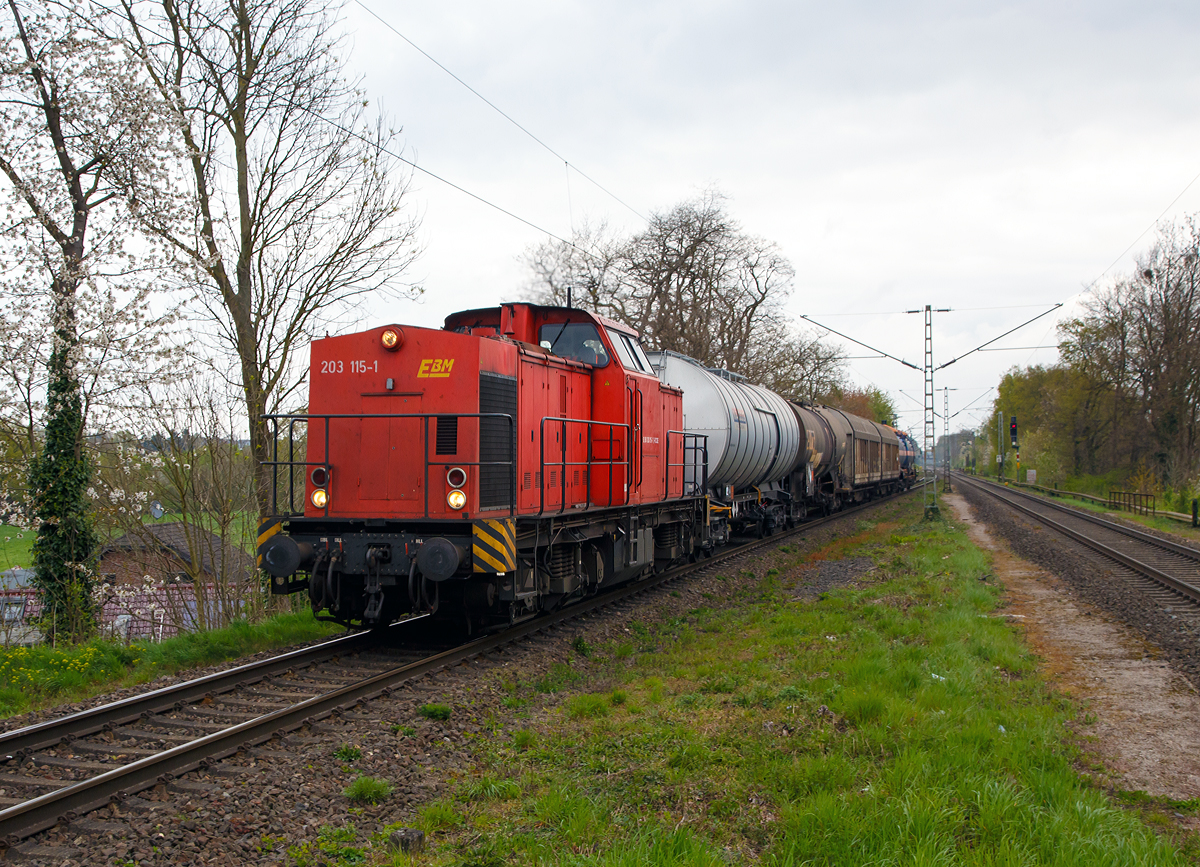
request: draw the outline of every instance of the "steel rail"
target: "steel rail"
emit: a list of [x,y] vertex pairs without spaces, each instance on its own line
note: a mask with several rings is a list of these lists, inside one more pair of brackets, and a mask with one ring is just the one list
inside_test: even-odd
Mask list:
[[[1138,573],[1150,578],[1177,592],[1196,603],[1200,603],[1200,589],[1065,525],[1003,495],[991,485],[963,475],[959,475],[960,480],[1023,513]],[[1109,521],[1093,518],[1077,511],[1036,498],[1038,502],[1055,509],[1070,513],[1149,545],[1185,555],[1195,560],[1200,560],[1200,552],[1140,532],[1119,526]]]
[[[1040,503],[1054,509],[1077,517],[1103,527],[1114,530],[1127,536],[1200,562],[1200,550],[1152,535],[1116,522],[1091,512],[1080,510],[1055,501],[1010,488],[1002,488],[1008,493]],[[1001,489],[993,482],[957,473],[958,477],[983,485]]]
[[[38,832],[76,818],[113,801],[120,801],[160,783],[169,783],[182,774],[205,767],[248,746],[257,745],[392,691],[403,683],[540,633],[699,571],[711,567],[887,501],[879,498],[691,563],[623,585],[607,593],[517,625],[501,633],[485,636],[467,643],[188,742],[84,780],[0,810],[0,853]],[[348,636],[319,646],[340,643],[345,648],[355,636]],[[304,650],[279,657],[293,659]]]
[[147,713],[154,714],[181,707],[209,696],[225,693],[241,685],[255,683],[268,677],[347,653],[358,652],[381,640],[370,632],[343,635],[325,642],[155,690],[151,692],[122,699],[64,717],[24,727],[0,734],[0,757],[10,759],[26,757],[37,750],[55,746],[64,740],[89,735],[113,726],[137,720]]

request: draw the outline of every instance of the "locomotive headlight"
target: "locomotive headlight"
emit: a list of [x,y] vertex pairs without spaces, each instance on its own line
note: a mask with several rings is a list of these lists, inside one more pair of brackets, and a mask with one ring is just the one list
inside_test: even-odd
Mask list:
[[458,489],[453,489],[447,495],[447,505],[454,510],[462,510],[466,506],[467,496],[465,492]]
[[328,495],[326,491],[322,489],[315,489],[311,496],[311,501],[314,506],[319,509],[322,509],[326,507],[328,500]]
[[383,331],[381,335],[381,344],[385,350],[391,351],[395,351],[399,349],[402,342],[402,334],[398,329],[388,328]]

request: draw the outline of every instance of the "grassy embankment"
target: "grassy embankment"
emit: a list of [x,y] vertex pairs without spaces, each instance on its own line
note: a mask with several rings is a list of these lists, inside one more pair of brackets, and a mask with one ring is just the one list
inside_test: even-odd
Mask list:
[[44,646],[0,648],[0,718],[64,702],[75,701],[119,688],[148,682],[162,675],[236,659],[240,657],[336,634],[341,628],[315,620],[309,612],[276,616],[252,625],[241,621],[223,629],[185,634],[159,642],[137,642],[127,645],[97,640],[61,649]]
[[763,865],[1170,865],[1192,863],[1197,842],[1177,831],[1171,812],[1197,813],[1197,803],[1170,803],[1124,793],[1138,808],[1122,808],[1078,770],[1084,763],[1068,724],[1081,709],[1047,687],[1014,629],[997,611],[1001,591],[988,581],[989,561],[954,525],[920,522],[920,500],[909,500],[896,523],[834,545],[807,560],[867,554],[879,563],[872,576],[814,599],[797,599],[793,589],[806,581],[800,556],[731,608],[699,610],[655,629],[635,628],[629,642],[592,649],[578,644],[576,658],[535,683],[512,683],[506,709],[478,741],[479,765],[459,781],[456,793],[409,818],[430,835],[425,854],[388,854],[382,833],[372,845],[352,844],[352,828],[324,828],[313,844],[292,851],[297,863],[362,863],[408,865]]
[[[1110,509],[1105,505],[1087,500],[1068,497],[1052,497],[1044,492],[1029,488],[1015,488],[1021,491],[1056,502],[1061,502],[1071,506],[1103,515],[1117,517],[1163,532],[1173,534],[1200,541],[1200,529],[1191,527],[1189,523],[1179,521],[1170,518],[1139,514],[1127,511]],[[1188,501],[1186,514],[1190,514],[1190,501]]]
[[1191,538],[1200,542],[1200,529],[1191,527],[1190,524],[1169,518],[1138,514],[1133,512],[1110,509],[1103,505],[1084,500],[1064,499],[1063,501],[1073,506],[1107,516],[1116,517],[1164,532]]
[[[138,684],[193,667],[220,663],[266,650],[308,641],[340,632],[339,627],[316,621],[308,612],[277,616],[256,624],[238,623],[223,629],[183,635],[160,642],[138,642],[131,645],[95,640],[74,647],[0,647],[0,718],[51,705],[78,700],[119,688]],[[0,524],[0,571],[14,567],[32,567],[31,549],[36,533]],[[247,518],[239,525],[244,534]]]

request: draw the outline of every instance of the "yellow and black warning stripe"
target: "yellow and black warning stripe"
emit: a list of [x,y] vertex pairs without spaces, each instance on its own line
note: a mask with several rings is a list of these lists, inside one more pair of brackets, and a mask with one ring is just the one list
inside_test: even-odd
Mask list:
[[505,519],[476,521],[473,525],[473,571],[477,573],[499,573],[516,571],[515,519]]
[[257,567],[262,568],[263,548],[264,544],[272,537],[282,530],[282,520],[277,517],[271,517],[260,520],[257,539]]

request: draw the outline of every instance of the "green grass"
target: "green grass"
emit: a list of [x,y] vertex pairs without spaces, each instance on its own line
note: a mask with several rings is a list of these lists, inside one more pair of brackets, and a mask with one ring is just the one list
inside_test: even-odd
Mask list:
[[79,645],[55,648],[44,646],[0,648],[0,716],[8,716],[58,703],[78,700],[117,688],[147,682],[161,675],[235,659],[259,652],[336,634],[338,629],[317,621],[309,613],[280,615],[254,624],[239,622],[222,629],[181,635],[159,642],[136,642],[128,646],[98,639]]
[[421,716],[431,720],[440,721],[446,721],[451,717],[452,711],[450,705],[436,703],[422,705],[417,711]]
[[36,531],[26,530],[0,523],[0,572],[12,568],[32,568],[32,546],[36,536]]
[[595,647],[587,671],[530,683],[513,688],[549,710],[522,711],[519,731],[480,743],[479,765],[453,794],[423,808],[416,819],[431,844],[420,856],[380,856],[373,863],[416,865],[514,864],[563,865],[713,865],[753,863],[777,867],[808,865],[1181,865],[1193,862],[1194,839],[1177,834],[1185,853],[1173,841],[1169,809],[1196,813],[1198,805],[1126,796],[1124,809],[1075,770],[1079,754],[1067,725],[1080,710],[1046,685],[1012,627],[994,614],[999,590],[982,581],[990,562],[952,523],[920,521],[920,502],[909,500],[883,521],[810,557],[809,561],[867,554],[880,566],[861,587],[832,590],[816,601],[797,601],[791,590],[798,577],[789,567],[763,580],[733,607],[705,609],[645,630],[635,643],[653,650]]
[[351,801],[356,803],[377,804],[387,799],[394,790],[392,784],[384,780],[364,775],[358,777],[348,786],[343,790],[343,794]]
[[350,867],[367,863],[367,854],[365,848],[349,845],[356,840],[357,832],[354,823],[348,823],[341,828],[325,825],[319,829],[316,840],[289,848],[288,853],[295,867],[317,867],[321,865],[328,867]]

